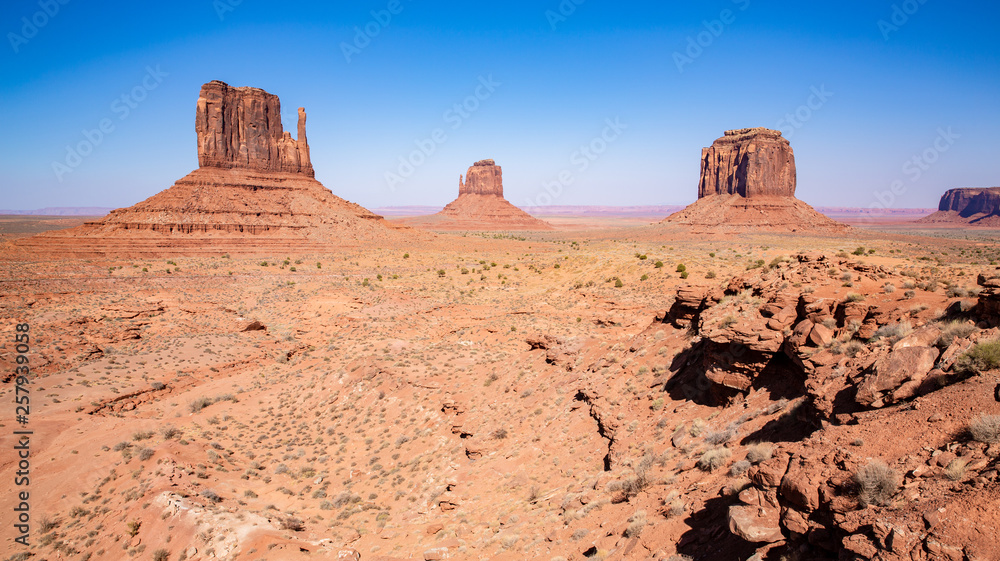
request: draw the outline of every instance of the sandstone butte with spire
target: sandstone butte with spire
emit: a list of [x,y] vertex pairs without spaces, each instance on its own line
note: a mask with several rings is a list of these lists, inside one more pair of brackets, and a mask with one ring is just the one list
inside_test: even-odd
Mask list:
[[18,242],[18,247],[40,254],[80,257],[108,255],[171,255],[272,254],[308,250],[318,251],[368,242],[402,239],[413,234],[356,204],[344,200],[316,181],[306,134],[306,111],[299,107],[297,138],[283,130],[279,97],[261,89],[249,87],[232,87],[218,80],[203,84],[197,101],[195,119],[199,167],[169,188],[127,208],[114,210],[103,219],[71,229],[44,233]]
[[459,193],[456,199],[444,207],[442,211],[433,215],[406,219],[403,223],[434,230],[551,230],[552,226],[546,222],[536,218],[516,207],[504,198],[503,190],[502,169],[491,158],[475,162],[467,171],[465,177],[459,176]]

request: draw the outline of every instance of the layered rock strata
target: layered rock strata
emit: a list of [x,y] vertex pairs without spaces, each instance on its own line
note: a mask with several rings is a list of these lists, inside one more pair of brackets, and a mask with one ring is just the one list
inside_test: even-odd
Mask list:
[[315,179],[306,136],[306,112],[299,107],[297,139],[282,129],[279,98],[258,88],[234,88],[215,80],[203,86],[196,107],[195,126],[200,167],[165,190],[131,207],[114,210],[101,220],[68,230],[51,232],[18,242],[19,248],[39,254],[81,257],[112,255],[216,255],[222,253],[253,254],[286,253],[290,251],[320,251],[361,242],[403,239],[402,227],[390,224],[365,208],[336,196]]
[[663,222],[683,225],[708,232],[745,231],[749,229],[775,231],[841,231],[848,228],[817,212],[807,204],[795,198],[797,177],[793,151],[788,140],[783,138],[780,132],[764,128],[750,128],[728,131],[710,146],[702,150],[701,167],[697,201],[686,208],[666,218]]
[[491,158],[476,162],[468,169],[464,179],[459,177],[459,196],[436,215],[405,219],[404,223],[429,229],[444,230],[551,230],[552,226],[516,207],[503,197],[502,169]]
[[924,223],[957,224],[992,227],[1000,227],[1000,186],[990,188],[964,188],[948,190],[941,198],[938,211],[918,221]]

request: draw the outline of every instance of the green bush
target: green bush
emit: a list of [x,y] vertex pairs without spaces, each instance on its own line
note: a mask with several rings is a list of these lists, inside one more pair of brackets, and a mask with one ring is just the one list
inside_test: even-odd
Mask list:
[[676,272],[681,273],[682,273],[686,271],[686,266],[683,264],[678,264],[676,268]]
[[655,268],[663,268],[664,264],[662,261],[656,261],[654,265]]
[[978,344],[960,357],[956,362],[955,367],[961,372],[972,374],[980,374],[987,371],[1000,368],[1000,339],[992,341]]

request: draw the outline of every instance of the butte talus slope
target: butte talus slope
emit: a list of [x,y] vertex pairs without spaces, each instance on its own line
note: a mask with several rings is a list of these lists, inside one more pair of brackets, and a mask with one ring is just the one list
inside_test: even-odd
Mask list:
[[942,196],[938,211],[917,221],[923,223],[969,225],[989,227],[1000,227],[1000,186],[990,188],[962,188],[949,190]]
[[39,254],[85,257],[104,255],[216,255],[220,253],[280,253],[289,250],[320,250],[362,242],[400,240],[406,235],[374,213],[336,196],[315,179],[305,132],[306,114],[303,108],[298,109],[298,139],[282,129],[279,97],[257,88],[231,87],[218,80],[203,85],[197,104],[196,117],[199,168],[176,182],[173,186],[131,207],[114,210],[102,220],[64,231],[51,232],[22,241],[17,245]]
[[553,226],[532,216],[511,204],[503,196],[502,169],[491,158],[477,162],[467,170],[464,182],[461,176],[459,182],[459,196],[441,211],[434,215],[409,219],[406,223],[431,229],[458,230],[551,230]]
[[796,172],[793,152],[788,140],[783,138],[780,132],[763,128],[729,130],[702,152],[698,200],[683,210],[668,217],[662,222],[688,226],[697,231],[718,232],[756,230],[783,231],[843,231],[846,227],[821,214],[805,203],[795,198]]

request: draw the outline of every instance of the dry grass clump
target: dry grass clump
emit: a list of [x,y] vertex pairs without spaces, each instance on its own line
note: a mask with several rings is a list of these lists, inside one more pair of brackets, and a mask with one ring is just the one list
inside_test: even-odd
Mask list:
[[972,322],[956,321],[951,321],[941,326],[942,332],[937,342],[938,346],[945,347],[951,344],[957,339],[964,339],[976,331],[977,327]]
[[854,480],[859,488],[859,501],[863,506],[872,505],[885,506],[897,492],[899,487],[899,479],[898,474],[883,462],[878,460],[873,460],[858,470],[854,475]]
[[705,471],[712,472],[726,465],[731,456],[731,451],[727,448],[717,448],[706,451],[697,462],[699,468]]
[[747,451],[746,460],[755,465],[765,461],[771,458],[773,454],[773,446],[771,443],[763,442],[754,442],[749,445]]
[[974,440],[988,444],[994,444],[1000,441],[1000,415],[987,415],[983,414],[972,421],[969,426],[969,432]]

